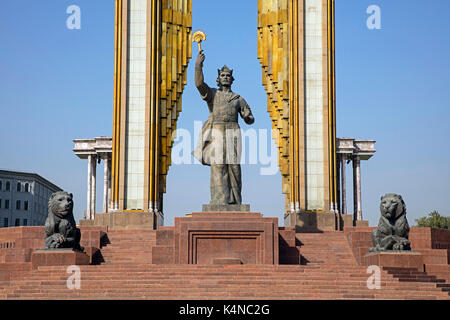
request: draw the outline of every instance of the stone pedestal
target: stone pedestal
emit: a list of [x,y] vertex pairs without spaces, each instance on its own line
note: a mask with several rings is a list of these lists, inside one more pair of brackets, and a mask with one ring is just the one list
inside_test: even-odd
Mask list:
[[403,251],[385,251],[381,252],[371,253],[366,254],[363,258],[363,264],[368,266],[371,265],[376,265],[380,267],[391,267],[410,268],[414,268],[420,271],[424,271],[423,270],[424,263],[422,254],[420,252],[410,251],[411,252]]
[[204,204],[202,207],[202,211],[205,212],[224,212],[235,211],[246,212],[250,212],[250,205],[248,204],[222,205],[218,205]]
[[368,221],[361,220],[359,221],[354,221],[352,215],[348,214],[332,213],[328,213],[303,212],[299,213],[293,213],[286,217],[285,225],[289,225],[296,228],[297,232],[301,231],[305,232],[312,231],[336,231],[334,230],[342,231],[344,227],[351,227],[355,225],[358,226],[368,226]]
[[85,253],[71,249],[38,249],[32,253],[31,258],[32,268],[36,269],[40,266],[59,266],[82,265],[88,265],[90,261],[90,257]]
[[111,212],[105,213],[97,214],[93,220],[80,220],[80,226],[89,226],[108,227],[109,229],[124,230],[131,229],[129,230],[138,229],[138,230],[145,229],[156,229],[158,225],[158,219],[157,214],[153,213],[133,212]]
[[154,264],[200,264],[204,265],[221,264],[264,264],[273,265],[279,263],[279,249],[278,218],[264,218],[261,213],[249,212],[219,212],[196,212],[187,217],[175,218],[174,227],[162,227],[157,231],[156,244],[152,252],[152,260]]

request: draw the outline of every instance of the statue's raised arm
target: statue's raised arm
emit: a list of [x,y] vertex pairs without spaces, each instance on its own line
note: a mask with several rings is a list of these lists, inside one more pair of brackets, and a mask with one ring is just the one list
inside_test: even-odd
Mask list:
[[205,59],[205,55],[203,51],[204,50],[200,51],[197,57],[195,65],[195,84],[198,90],[202,97],[206,97],[208,92],[210,89],[208,85],[204,82],[203,68],[203,64]]

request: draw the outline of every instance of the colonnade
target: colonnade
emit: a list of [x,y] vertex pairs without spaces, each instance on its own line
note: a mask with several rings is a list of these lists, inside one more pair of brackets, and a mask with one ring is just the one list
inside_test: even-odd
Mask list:
[[112,138],[108,137],[98,137],[100,138],[88,139],[78,139],[74,140],[75,146],[73,150],[78,157],[82,159],[87,159],[88,164],[87,173],[87,202],[85,216],[86,219],[94,219],[96,211],[96,199],[97,177],[97,165],[103,160],[104,164],[103,181],[103,201],[102,212],[105,213],[112,210],[109,205],[111,197],[111,167],[112,145]]
[[111,193],[111,154],[97,155],[99,154],[89,154],[88,157],[88,165],[87,188],[87,202],[86,219],[94,219],[96,211],[96,172],[97,165],[102,159],[104,162],[103,189],[103,203],[102,212],[109,212],[109,205],[108,205]]
[[350,138],[338,138],[337,141],[337,177],[337,183],[338,187],[337,191],[338,197],[337,210],[342,214],[347,214],[347,192],[346,187],[347,183],[346,178],[346,165],[352,161],[353,177],[353,220],[358,221],[363,220],[362,212],[361,181],[361,160],[367,160],[371,158],[376,151],[374,147],[375,141],[373,140],[357,140]]

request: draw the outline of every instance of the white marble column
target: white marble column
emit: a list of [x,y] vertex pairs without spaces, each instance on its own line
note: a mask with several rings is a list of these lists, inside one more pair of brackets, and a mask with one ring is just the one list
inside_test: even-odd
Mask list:
[[92,163],[93,155],[88,155],[88,167],[87,186],[87,202],[86,215],[86,219],[91,219],[91,212],[92,192]]
[[109,160],[107,154],[104,159],[104,177],[103,196],[103,210],[102,212],[104,213],[108,212],[108,201],[109,181],[108,177],[109,171]]
[[347,207],[346,188],[346,157],[345,155],[341,155],[340,162],[341,160],[340,170],[341,168],[341,213],[343,214],[347,214]]
[[361,197],[361,184],[360,163],[360,158],[358,155],[354,155],[356,156],[353,156],[353,174],[354,208],[354,219],[355,221],[360,220],[362,220]]
[[96,209],[96,171],[97,161],[97,157],[94,155],[92,158],[92,183],[91,187],[92,187],[91,191],[92,195],[91,206],[91,217],[92,221],[95,217]]

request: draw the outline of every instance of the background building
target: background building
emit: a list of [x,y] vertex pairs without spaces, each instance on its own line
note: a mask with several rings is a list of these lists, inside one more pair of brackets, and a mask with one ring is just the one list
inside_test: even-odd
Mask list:
[[35,173],[18,172],[14,171],[0,170],[0,227],[19,226],[31,226],[44,225],[47,215],[47,209],[48,201],[52,193],[63,190],[62,189]]

